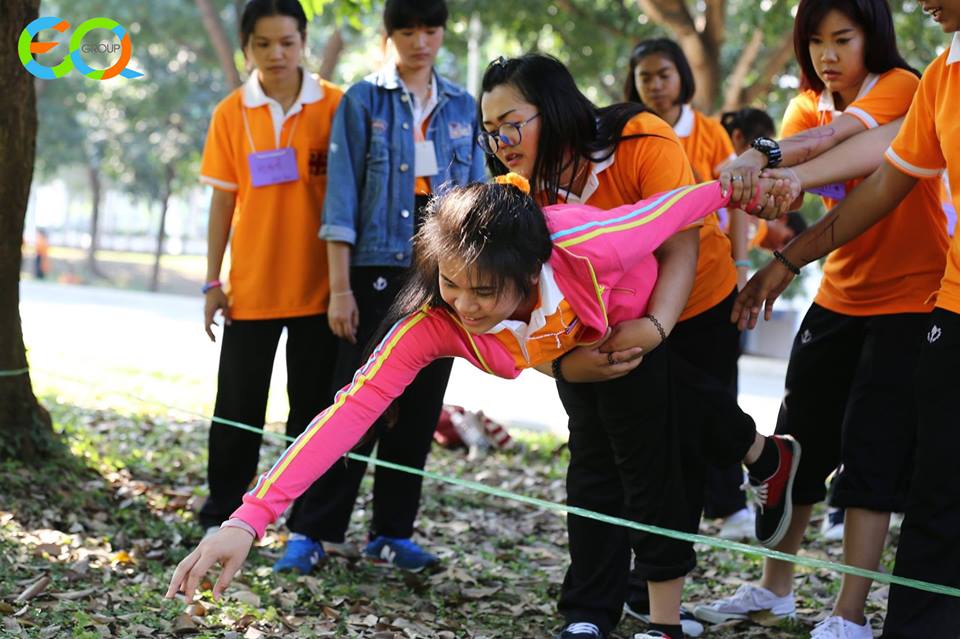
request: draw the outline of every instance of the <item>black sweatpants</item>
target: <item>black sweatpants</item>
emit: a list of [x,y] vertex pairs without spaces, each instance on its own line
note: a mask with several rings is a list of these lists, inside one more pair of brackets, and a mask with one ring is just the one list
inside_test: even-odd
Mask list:
[[[234,320],[224,326],[220,356],[217,393],[214,411],[216,417],[260,427],[264,424],[270,381],[277,347],[282,330],[287,329],[286,357],[287,373],[287,390],[290,407],[285,434],[297,437],[313,418],[331,403],[330,387],[336,356],[336,338],[329,329],[326,314],[303,317],[265,320]],[[215,422],[211,425],[209,437],[208,480],[210,493],[199,515],[200,524],[205,527],[220,525],[240,506],[243,496],[256,476],[262,435]]]
[[[353,451],[368,456],[376,443],[378,459],[420,469],[424,467],[439,416],[453,360],[446,358],[435,361],[421,371],[394,404],[394,409],[376,423],[371,434]],[[288,524],[291,531],[304,534],[314,539],[338,543],[343,543],[367,463],[345,458],[331,467],[304,495],[311,498],[293,511],[295,516]],[[384,267],[354,267],[351,271],[351,285],[359,310],[359,322],[357,345],[340,340],[334,383],[336,390],[348,384],[363,361],[363,355],[402,285],[408,271],[404,268]],[[403,538],[411,538],[421,497],[422,477],[377,466],[375,470],[373,513],[370,535]]]
[[[713,307],[676,325],[669,338],[672,352],[711,377],[723,388],[727,389],[733,402],[737,403],[738,389],[738,361],[740,354],[740,330],[729,320],[737,294],[735,287],[728,297]],[[740,460],[719,467],[710,457],[708,448],[703,516],[710,518],[726,517],[746,507],[746,496],[740,488],[743,482],[743,468]],[[689,411],[685,414],[685,408],[695,408],[698,400],[695,391],[689,399],[680,401],[681,419],[698,419],[697,413]],[[685,387],[683,379],[678,379],[678,392],[683,393]]]
[[[697,531],[703,490],[701,464],[689,451],[696,447],[695,433],[682,433],[677,418],[669,345],[664,345],[647,354],[640,366],[622,378],[600,383],[558,383],[559,394],[569,417],[569,446],[571,458],[567,476],[567,504],[639,522],[690,532]],[[572,515],[567,518],[571,563],[565,578],[558,607],[568,622],[582,621],[595,623],[606,634],[619,622],[626,593],[631,547],[635,554],[637,571],[647,580],[667,581],[687,574],[697,563],[691,543],[631,530]]]
[[[914,474],[909,491],[894,570],[895,575],[960,588],[960,464],[956,458],[960,447],[960,422],[955,405],[960,354],[960,315],[937,307],[930,316],[925,335],[917,335],[922,344],[915,378],[915,387],[919,416]],[[891,586],[883,639],[960,639],[960,598],[934,594],[897,585]],[[908,384],[910,372],[904,371],[903,382]]]

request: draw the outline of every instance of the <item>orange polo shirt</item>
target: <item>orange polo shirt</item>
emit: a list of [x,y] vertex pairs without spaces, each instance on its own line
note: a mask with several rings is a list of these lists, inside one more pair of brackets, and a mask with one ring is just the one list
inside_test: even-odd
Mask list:
[[[681,321],[695,316],[711,308],[726,298],[733,290],[737,282],[737,274],[732,255],[732,246],[729,238],[720,226],[718,214],[712,214],[706,218],[700,232],[700,248],[695,283],[686,307],[680,317]],[[726,131],[720,123],[685,105],[678,123],[673,127],[678,136],[691,165],[695,181],[700,182],[708,181],[719,177],[719,169],[722,164],[735,157],[733,146]]]
[[[201,163],[201,181],[215,188],[236,193],[236,205],[233,213],[230,243],[231,266],[226,286],[232,318],[243,320],[270,319],[320,314],[327,310],[329,291],[325,242],[318,238],[326,186],[327,152],[332,121],[342,93],[337,86],[304,72],[299,97],[285,115],[279,104],[264,94],[255,72],[245,84],[228,95],[214,110]],[[253,151],[268,151],[292,145],[300,178],[290,182],[258,187],[252,187],[248,156]]]
[[[960,94],[960,34],[955,34],[950,48],[938,57],[926,70],[901,130],[885,154],[886,159],[898,169],[923,181],[936,180],[941,170],[946,169],[951,187],[951,197],[954,207],[960,209],[960,118],[953,109],[953,103]],[[960,315],[960,240],[955,233],[950,245],[935,305]],[[926,243],[933,244],[928,236]],[[914,210],[914,217],[921,212]],[[913,250],[923,248],[916,245]]]
[[[943,268],[947,246],[944,217],[940,202],[939,179],[922,179],[890,215],[854,240],[834,250],[825,261],[823,280],[814,302],[834,312],[856,316],[929,311],[933,307],[927,300],[938,287]],[[873,128],[903,116],[908,110],[919,83],[917,77],[905,70],[894,69],[878,76],[872,74],[866,78],[856,99],[842,113],[854,117],[867,128]],[[805,130],[828,124],[841,113],[834,110],[832,94],[805,91],[792,100],[784,116],[781,139]],[[845,184],[848,194],[861,180],[857,179]],[[835,207],[836,201],[824,197],[826,208]]]

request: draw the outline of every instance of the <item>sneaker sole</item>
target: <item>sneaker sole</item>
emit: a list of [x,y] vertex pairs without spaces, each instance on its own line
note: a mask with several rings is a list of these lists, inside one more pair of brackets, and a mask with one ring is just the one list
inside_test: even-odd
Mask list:
[[773,548],[781,542],[787,531],[792,519],[792,490],[798,466],[802,451],[799,443],[791,435],[786,435],[782,438],[792,442],[793,456],[790,475],[784,493],[784,512],[779,524],[773,535],[765,540],[758,538],[762,546],[769,548]]
[[775,613],[771,610],[760,610],[742,614],[732,613],[721,613],[708,608],[703,608],[699,607],[694,609],[693,614],[698,620],[713,624],[719,624],[731,621],[754,621],[753,616],[760,614],[765,614],[777,619],[794,619],[797,613],[793,612],[780,614]]

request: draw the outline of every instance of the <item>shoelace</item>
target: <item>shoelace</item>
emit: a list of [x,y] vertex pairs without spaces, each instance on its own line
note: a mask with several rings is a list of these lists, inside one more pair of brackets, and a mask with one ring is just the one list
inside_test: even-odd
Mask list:
[[761,607],[757,599],[760,592],[757,588],[748,584],[745,584],[740,586],[732,596],[718,600],[715,605],[718,607],[726,604],[730,604],[746,600],[752,607]]
[[740,490],[744,491],[747,501],[754,504],[759,508],[761,513],[763,513],[768,500],[768,485],[766,481],[758,485],[753,485],[748,479],[740,486]]
[[584,622],[577,622],[569,625],[564,631],[577,634],[582,634],[591,633],[596,637],[600,637],[600,633],[599,629],[595,624]]

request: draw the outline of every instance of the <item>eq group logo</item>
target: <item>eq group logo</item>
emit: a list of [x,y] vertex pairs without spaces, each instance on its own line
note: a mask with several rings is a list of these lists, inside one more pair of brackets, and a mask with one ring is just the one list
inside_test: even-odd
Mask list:
[[[70,27],[70,23],[57,17],[38,17],[28,24],[21,33],[18,42],[18,52],[20,60],[28,72],[40,79],[51,80],[63,77],[75,69],[92,80],[105,80],[118,76],[129,78],[140,78],[144,74],[127,68],[132,52],[132,45],[129,35],[124,27],[114,20],[101,17],[89,19],[78,25],[69,42],[69,54],[58,64],[52,67],[45,66],[33,59],[33,54],[44,54],[61,44],[57,42],[33,42],[33,39],[39,32],[50,29],[63,33]],[[106,69],[94,69],[87,64],[80,54],[94,52],[111,53],[119,50],[120,54],[116,63]],[[95,29],[105,29],[111,31],[119,40],[119,44],[83,44],[83,37]]]

